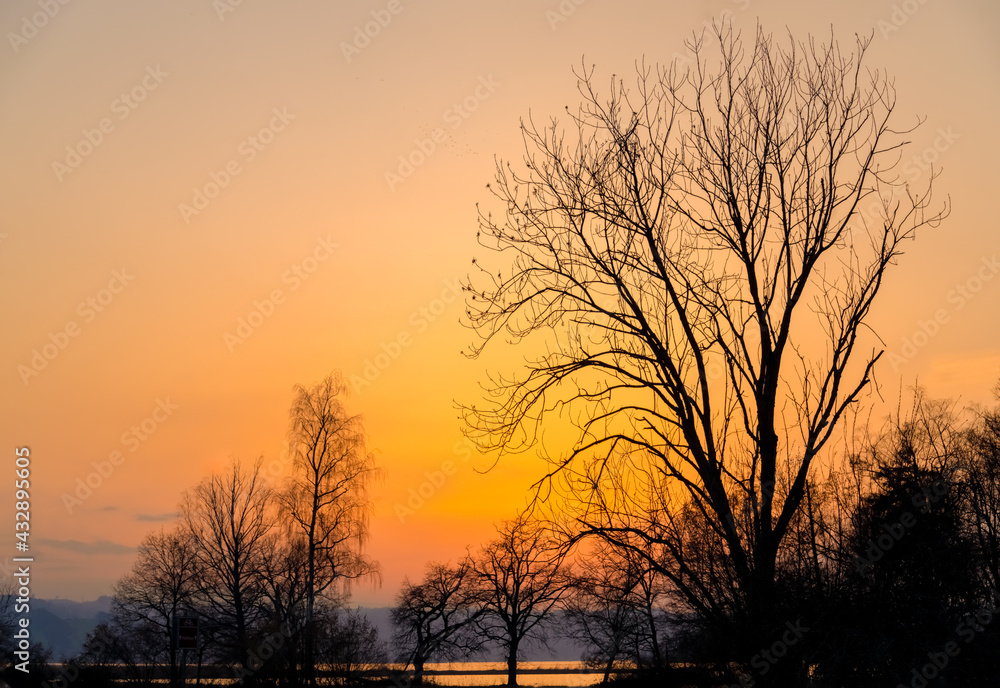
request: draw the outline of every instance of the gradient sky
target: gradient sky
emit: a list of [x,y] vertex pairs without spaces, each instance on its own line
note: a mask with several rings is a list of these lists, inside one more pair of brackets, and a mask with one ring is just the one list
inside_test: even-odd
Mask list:
[[[142,535],[174,517],[181,493],[233,456],[249,460],[261,454],[277,476],[286,469],[281,459],[293,384],[314,382],[335,369],[358,376],[402,335],[397,357],[350,398],[388,475],[377,493],[370,554],[383,563],[383,587],[357,589],[355,603],[388,604],[404,574],[419,575],[426,560],[454,558],[492,535],[492,523],[513,515],[542,467],[530,458],[478,473],[485,461],[463,447],[454,400],[474,401],[485,370],[507,370],[517,359],[501,353],[474,362],[459,355],[471,338],[458,322],[463,306],[452,294],[476,254],[476,202],[487,203],[495,156],[520,160],[519,119],[532,114],[540,121],[579,102],[571,69],[585,57],[605,84],[612,73],[631,74],[637,57],[663,63],[684,52],[683,40],[714,18],[730,15],[738,28],[752,32],[757,20],[776,35],[836,34],[848,48],[855,33],[875,33],[867,63],[895,75],[900,126],[926,118],[904,158],[917,182],[925,180],[924,158],[943,168],[938,197],[950,194],[954,209],[944,226],[923,233],[890,274],[871,321],[895,358],[878,371],[884,399],[919,380],[931,395],[985,403],[1000,372],[1000,284],[990,263],[998,254],[996,113],[1000,111],[1000,8],[986,0],[658,2],[591,0],[487,3],[438,0],[356,1],[173,0],[166,2],[7,0],[0,10],[6,45],[0,46],[0,278],[3,282],[0,435],[12,471],[16,445],[32,448],[34,595],[84,600],[109,593],[113,581],[128,569]],[[457,470],[403,523],[395,511],[411,489],[449,460]],[[86,500],[67,506],[65,499],[98,463],[122,459]],[[396,181],[385,177],[437,129],[444,131],[423,163]],[[386,24],[359,50],[345,50],[376,12]],[[905,345],[939,311],[944,322],[918,349]],[[238,343],[238,323],[260,308],[249,337]],[[11,486],[4,480],[2,522],[12,523]],[[33,351],[53,342],[43,370],[32,369]],[[0,558],[15,555],[10,532]]]

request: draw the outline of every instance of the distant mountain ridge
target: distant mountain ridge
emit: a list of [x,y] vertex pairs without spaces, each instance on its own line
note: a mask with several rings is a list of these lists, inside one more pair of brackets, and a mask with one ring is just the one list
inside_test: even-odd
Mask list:
[[112,601],[110,596],[103,596],[94,601],[80,602],[60,598],[50,599],[36,598],[31,600],[29,615],[32,632],[32,641],[42,643],[51,650],[53,659],[58,660],[75,656],[81,651],[87,634],[100,623],[109,620]]
[[[95,600],[82,602],[60,598],[50,599],[36,598],[32,600],[29,616],[33,641],[42,643],[52,651],[52,657],[56,661],[73,657],[80,653],[87,634],[100,623],[110,620],[112,601],[111,596],[102,596]],[[565,639],[555,639],[550,642],[551,653],[543,647],[529,646],[524,653],[524,661],[564,660],[575,661],[580,659],[582,650],[579,646]],[[391,621],[391,608],[383,607],[377,608],[361,607],[357,609],[378,629],[380,638],[390,646],[393,632]],[[487,654],[487,660],[500,660],[501,656],[495,651]],[[560,627],[557,621],[553,626]]]
[[62,598],[47,599],[39,598],[34,600],[37,608],[46,610],[57,616],[66,619],[80,619],[94,617],[101,613],[110,614],[113,598],[109,596],[102,596],[93,601],[79,602]]

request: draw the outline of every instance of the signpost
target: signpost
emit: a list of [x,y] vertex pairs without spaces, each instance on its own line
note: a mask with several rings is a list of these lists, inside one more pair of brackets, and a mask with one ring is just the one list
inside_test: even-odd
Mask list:
[[198,618],[191,616],[175,616],[174,620],[175,624],[175,647],[180,650],[197,649],[198,631]]
[[180,676],[179,674],[180,685],[183,686],[185,681],[187,651],[197,649],[198,645],[198,618],[193,616],[181,616],[175,615],[173,619],[173,634],[174,648],[181,651]]

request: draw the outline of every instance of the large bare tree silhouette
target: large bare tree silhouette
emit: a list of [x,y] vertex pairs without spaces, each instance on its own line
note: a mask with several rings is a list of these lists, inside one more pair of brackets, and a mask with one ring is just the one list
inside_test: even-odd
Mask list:
[[[521,345],[528,359],[522,372],[488,380],[486,401],[463,408],[469,435],[485,450],[509,455],[539,447],[540,430],[552,422],[572,422],[573,432],[536,488],[542,498],[556,491],[579,529],[626,547],[638,535],[656,565],[693,609],[717,626],[757,644],[782,626],[775,564],[791,521],[803,503],[809,472],[843,416],[872,382],[881,342],[868,331],[871,308],[893,263],[919,227],[938,224],[948,207],[931,208],[932,177],[920,191],[909,188],[894,172],[907,133],[895,124],[895,92],[889,76],[863,66],[869,38],[845,53],[834,40],[778,43],[760,27],[749,42],[723,22],[708,39],[693,38],[691,68],[638,66],[635,87],[616,77],[605,100],[597,93],[593,67],[578,73],[582,104],[568,126],[521,124],[526,147],[524,168],[500,162],[492,189],[503,211],[481,213],[479,242],[499,255],[469,282],[467,321],[478,335],[472,357],[501,339]],[[533,342],[546,350],[531,358]]]

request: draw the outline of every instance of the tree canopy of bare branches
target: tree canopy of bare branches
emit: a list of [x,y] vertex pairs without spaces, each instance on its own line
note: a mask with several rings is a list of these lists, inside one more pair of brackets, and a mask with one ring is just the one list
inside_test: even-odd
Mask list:
[[[582,104],[565,125],[524,123],[525,166],[500,163],[491,190],[503,207],[499,216],[482,210],[479,241],[507,262],[481,266],[469,284],[467,320],[479,337],[470,352],[475,357],[497,339],[546,347],[518,374],[490,379],[486,401],[464,409],[468,429],[481,448],[505,454],[533,449],[547,423],[570,420],[575,433],[554,456],[537,494],[558,490],[582,529],[617,541],[616,533],[639,535],[661,548],[656,564],[693,608],[720,623],[746,618],[750,635],[763,637],[786,620],[773,618],[776,561],[792,520],[802,505],[810,471],[844,414],[869,387],[882,350],[869,331],[871,308],[892,265],[920,227],[938,224],[948,210],[931,206],[931,178],[923,189],[911,189],[894,174],[907,131],[896,124],[895,90],[888,75],[865,67],[866,38],[844,52],[836,41],[779,42],[761,28],[746,41],[726,21],[706,39],[692,40],[693,67],[638,65],[635,87],[613,76],[609,95],[599,96],[593,67],[578,73]],[[684,539],[691,526],[675,520],[685,508],[720,552],[707,581]]]
[[224,473],[207,477],[185,496],[181,508],[184,522],[194,541],[201,578],[199,582],[199,593],[227,635],[221,640],[228,652],[228,659],[246,667],[251,647],[251,630],[265,609],[262,602],[266,593],[263,564],[273,523],[269,517],[273,495],[261,476],[261,459],[247,467],[234,460]]
[[360,416],[349,414],[342,400],[348,391],[340,374],[336,372],[311,387],[297,386],[291,410],[290,448],[294,464],[294,474],[286,496],[288,512],[304,539],[306,550],[305,572],[306,630],[305,642],[306,666],[313,667],[314,644],[313,625],[317,597],[343,597],[345,590],[336,588],[359,578],[378,575],[378,564],[365,556],[363,549],[369,534],[369,520],[372,509],[370,486],[381,474],[375,463],[374,453],[368,452]]
[[664,644],[663,584],[647,559],[630,549],[617,547],[600,540],[586,558],[586,570],[577,577],[563,604],[565,617],[569,626],[567,635],[586,646],[588,664],[603,670],[602,685],[608,684],[611,672],[616,662],[627,659],[637,669],[649,664],[662,673],[667,665]]
[[483,641],[473,632],[473,625],[483,613],[482,602],[483,595],[470,559],[466,558],[454,566],[436,563],[429,564],[423,580],[415,585],[405,578],[396,600],[396,604],[392,611],[392,621],[395,628],[394,642],[403,659],[414,666],[413,685],[420,685],[423,681],[424,665],[434,656],[449,658],[466,657],[478,651]]
[[172,640],[174,618],[182,614],[191,612],[201,576],[193,538],[187,529],[175,528],[171,530],[162,529],[147,535],[139,546],[136,560],[132,570],[115,583],[113,613],[117,624],[136,633],[149,633],[157,641],[155,645],[163,650],[161,661],[165,659],[169,669],[169,682],[171,686],[179,685],[179,666],[176,648]]
[[474,570],[482,596],[483,613],[476,622],[484,638],[499,643],[504,650],[507,664],[507,685],[516,686],[518,653],[527,641],[543,639],[545,635],[543,624],[573,583],[565,558],[565,552],[540,523],[524,515],[500,525],[498,537],[484,545],[481,552],[474,560]]

